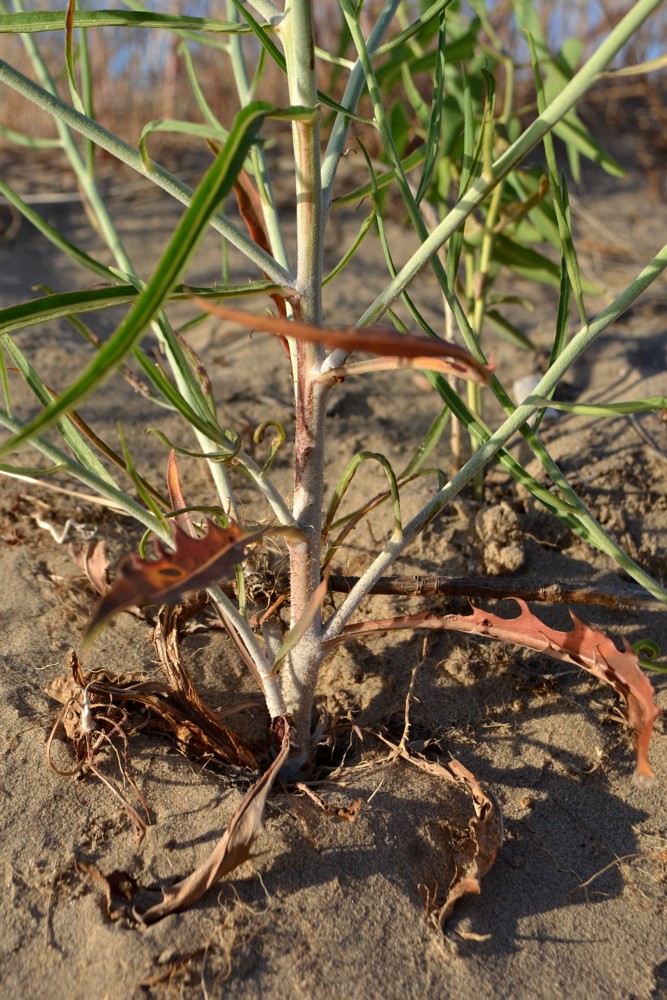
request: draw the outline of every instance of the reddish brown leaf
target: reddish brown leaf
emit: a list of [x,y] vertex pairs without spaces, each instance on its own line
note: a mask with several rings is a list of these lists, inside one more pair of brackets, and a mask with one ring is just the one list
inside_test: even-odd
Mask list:
[[[266,229],[263,206],[258,192],[250,177],[245,170],[241,170],[233,186],[240,213],[251,237],[266,253],[272,256],[273,252]],[[286,317],[287,313],[285,301],[282,296],[274,294],[270,296],[274,302],[281,316]]]
[[471,796],[475,817],[470,819],[468,842],[466,848],[457,859],[455,873],[450,885],[445,902],[439,909],[438,918],[441,925],[448,919],[459,899],[468,894],[479,894],[481,890],[481,881],[493,865],[503,842],[503,828],[502,815],[498,806],[494,799],[484,792],[474,775],[456,760],[448,761],[448,767],[458,782],[466,786]]
[[[169,455],[167,471],[167,484],[172,511],[181,510],[187,506],[182,493],[175,451],[172,449]],[[193,538],[197,538],[197,533],[191,518],[188,512],[185,511],[175,516],[174,520],[185,534]]]
[[635,731],[636,763],[635,780],[639,783],[649,782],[655,777],[648,761],[648,750],[655,720],[659,714],[652,685],[640,666],[638,658],[625,639],[623,652],[617,648],[613,641],[598,630],[585,625],[570,611],[574,626],[572,631],[564,632],[552,629],[533,615],[524,601],[514,598],[522,611],[517,618],[508,620],[477,608],[468,615],[435,615],[426,612],[405,617],[357,623],[347,627],[332,643],[375,632],[418,628],[454,630],[501,639],[544,653],[556,659],[571,662],[586,670],[613,687],[624,701],[623,714]]
[[455,358],[461,366],[456,374],[469,380],[488,385],[492,375],[492,368],[479,362],[466,350],[456,345],[434,338],[400,333],[395,330],[377,327],[358,328],[354,327],[332,329],[312,326],[301,321],[252,314],[194,296],[192,300],[205,311],[247,328],[259,330],[277,336],[315,343],[321,343],[331,348],[341,348],[349,352],[357,351],[396,358],[421,358],[425,367],[429,358]]
[[220,840],[207,860],[188,877],[174,886],[164,888],[162,902],[137,915],[143,924],[153,923],[172,913],[185,909],[198,901],[214,884],[249,858],[252,846],[263,827],[263,816],[266,802],[274,781],[289,751],[289,726],[284,722],[281,750],[269,768],[255,785],[247,793]]
[[207,521],[207,533],[201,538],[191,538],[178,524],[174,525],[174,552],[170,551],[158,541],[155,545],[157,555],[155,559],[142,559],[134,553],[124,558],[119,565],[114,582],[99,604],[88,629],[88,637],[112,615],[125,608],[136,605],[176,605],[187,593],[205,588],[223,578],[231,576],[235,565],[244,559],[246,546],[266,534],[266,528],[244,535],[237,524],[231,523],[228,528],[223,528],[211,521]]
[[262,204],[258,193],[251,179],[245,170],[241,170],[234,183],[233,187],[240,213],[253,240],[259,246],[268,254],[272,255],[272,249],[266,231]]

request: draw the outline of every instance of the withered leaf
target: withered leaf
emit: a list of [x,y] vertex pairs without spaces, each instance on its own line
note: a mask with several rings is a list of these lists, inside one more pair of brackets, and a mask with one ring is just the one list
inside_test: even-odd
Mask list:
[[470,793],[475,814],[469,823],[469,834],[466,847],[456,860],[456,869],[445,900],[438,912],[438,918],[441,925],[448,919],[459,899],[468,894],[479,894],[481,890],[481,881],[495,862],[503,840],[503,829],[502,816],[499,807],[491,797],[484,792],[474,775],[454,758],[448,762],[448,769],[461,784],[465,785]]
[[70,553],[98,594],[103,595],[109,587],[108,576],[109,559],[106,552],[106,546],[104,540],[92,540],[83,544],[77,543],[70,543]]
[[353,800],[349,806],[335,806],[323,799],[320,795],[303,783],[297,782],[295,787],[306,795],[327,815],[331,817],[349,822],[355,822],[363,804],[363,799],[359,798]]
[[262,777],[247,793],[230,822],[222,837],[207,860],[184,880],[171,887],[163,888],[163,900],[137,916],[143,924],[153,923],[172,913],[185,909],[197,902],[216,882],[239,866],[249,858],[252,846],[263,827],[263,816],[266,802],[274,781],[289,751],[289,727],[284,721],[282,746],[280,752]]
[[244,560],[246,546],[266,534],[266,529],[244,534],[237,524],[231,523],[226,529],[207,519],[205,536],[198,538],[191,538],[178,524],[174,525],[174,551],[170,551],[159,541],[155,543],[156,559],[143,559],[134,553],[125,557],[118,566],[115,580],[100,602],[87,630],[87,638],[110,617],[119,611],[134,605],[175,605],[188,593],[205,588],[221,579],[232,575],[234,565]]
[[385,744],[393,749],[395,757],[401,757],[431,775],[464,786],[470,795],[475,815],[469,822],[467,835],[459,845],[455,858],[455,871],[444,902],[435,908],[440,925],[446,921],[453,911],[458,900],[469,894],[479,894],[481,890],[481,881],[493,865],[502,846],[504,833],[502,813],[496,800],[485,792],[473,774],[456,759],[450,759],[446,765],[433,761],[401,744],[395,744],[380,734],[375,733]]
[[105,876],[95,864],[75,858],[75,869],[86,876],[99,888],[103,891],[106,901],[107,914],[113,922],[124,916],[131,916],[129,903],[137,888],[137,882],[130,874],[116,869]]
[[[60,722],[69,738],[76,742],[81,736],[81,692],[87,686],[94,711],[104,706],[106,711],[113,705],[122,706],[128,716],[125,728],[131,730],[133,726],[170,734],[183,752],[195,752],[238,767],[256,768],[257,764],[251,749],[202,702],[182,661],[171,659],[171,670],[167,672],[170,684],[136,673],[116,674],[106,671],[98,671],[84,676],[78,656],[72,652],[68,659],[73,675],[62,675],[52,680],[46,689],[47,695],[67,708],[61,715]],[[163,633],[156,640],[157,656],[162,657]],[[176,683],[179,672],[183,683]],[[173,657],[173,650],[164,654]]]
[[473,606],[471,614],[438,615],[427,612],[397,618],[360,622],[346,627],[330,644],[365,635],[399,629],[417,628],[454,630],[508,641],[579,666],[611,686],[623,699],[622,713],[634,730],[636,762],[635,781],[640,784],[651,782],[655,776],[648,760],[648,750],[655,720],[660,713],[654,699],[655,692],[650,681],[639,665],[638,657],[624,638],[624,650],[619,650],[613,641],[598,630],[583,623],[570,611],[574,627],[570,633],[552,629],[534,615],[523,600],[513,598],[522,611],[515,619],[506,619]]
[[[493,373],[492,367],[482,364],[463,348],[437,338],[400,333],[395,330],[379,327],[326,328],[313,326],[297,320],[289,320],[284,317],[271,317],[253,314],[194,296],[193,301],[205,311],[247,328],[259,330],[275,336],[286,337],[313,343],[320,343],[330,348],[341,348],[349,352],[362,352],[395,358],[420,358],[427,368],[429,358],[453,358],[460,364],[456,369],[457,375],[482,384],[489,384]],[[394,362],[392,366],[396,367],[399,362]]]

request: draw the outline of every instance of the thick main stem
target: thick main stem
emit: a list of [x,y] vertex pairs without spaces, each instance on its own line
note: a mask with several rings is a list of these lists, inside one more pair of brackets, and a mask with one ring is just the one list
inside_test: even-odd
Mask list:
[[[315,71],[312,8],[311,0],[293,0],[281,30],[284,42],[291,104],[314,109],[310,118],[293,122],[293,145],[296,170],[297,272],[296,288],[299,298],[295,309],[303,320],[314,325],[322,325],[322,297],[323,215],[320,154],[320,118]],[[314,380],[321,370],[325,350],[319,345],[292,342],[290,346],[292,361],[295,404],[294,521],[304,540],[290,543],[291,628],[307,613],[312,614],[311,601],[320,581],[321,541],[323,500],[325,404],[327,389]],[[296,771],[309,757],[312,708],[317,675],[322,658],[322,621],[318,608],[308,627],[283,667],[283,687],[287,709],[296,730],[290,769]]]

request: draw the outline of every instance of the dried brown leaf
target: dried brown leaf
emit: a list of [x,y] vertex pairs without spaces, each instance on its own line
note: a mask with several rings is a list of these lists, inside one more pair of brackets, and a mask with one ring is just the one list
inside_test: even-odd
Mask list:
[[329,803],[313,790],[303,783],[297,782],[295,787],[308,796],[326,815],[349,822],[355,822],[363,804],[363,799],[359,798],[352,801],[349,806],[344,806],[340,807],[334,806]]
[[199,696],[190,673],[180,655],[179,646],[180,632],[185,621],[193,612],[196,603],[191,597],[189,601],[175,609],[163,607],[160,611],[152,637],[159,661],[172,692],[170,702],[176,701],[183,714],[178,724],[174,727],[174,711],[163,717],[176,733],[179,743],[185,748],[190,744],[207,750],[235,765],[256,768],[258,763],[249,747],[209,709]]
[[455,859],[455,871],[444,903],[437,907],[438,919],[441,925],[448,919],[459,899],[467,895],[481,893],[481,881],[493,865],[502,846],[504,833],[502,814],[498,803],[484,791],[473,774],[457,760],[453,758],[445,765],[427,758],[403,745],[395,744],[378,733],[380,740],[393,749],[395,757],[401,757],[431,775],[464,786],[470,795],[475,815],[469,822],[467,835],[457,851]]
[[107,915],[114,921],[131,913],[129,904],[137,888],[136,880],[126,872],[115,870],[105,876],[98,867],[92,863],[75,858],[75,870],[83,874],[93,882],[97,887],[102,889],[106,900]]
[[399,618],[361,622],[347,627],[332,643],[359,636],[399,629],[415,629],[419,628],[454,630],[508,641],[579,666],[614,688],[624,702],[622,713],[634,730],[636,759],[635,782],[641,784],[650,783],[655,777],[648,761],[648,750],[655,720],[660,713],[654,699],[655,692],[650,681],[639,665],[638,657],[624,638],[624,650],[619,650],[611,639],[598,630],[583,623],[570,611],[574,626],[570,633],[552,629],[534,615],[523,600],[514,598],[522,611],[515,619],[506,619],[475,607],[469,615],[454,614],[441,616],[426,612]]
[[341,348],[349,353],[357,351],[395,358],[419,358],[423,367],[428,367],[428,358],[453,358],[460,366],[456,371],[457,375],[482,384],[489,384],[492,374],[492,368],[479,362],[466,350],[456,345],[434,338],[400,333],[395,330],[378,327],[323,328],[309,325],[301,321],[252,314],[194,296],[192,300],[204,310],[236,324],[278,336],[314,343],[321,343],[331,348]]
[[[87,686],[94,710],[102,707],[121,706],[128,712],[128,726],[166,733],[174,737],[179,748],[184,752],[194,752],[234,766],[256,768],[257,764],[251,749],[209,709],[201,701],[187,672],[179,674],[179,667],[174,665],[169,675],[171,685],[137,673],[115,674],[105,671],[96,672],[84,677],[78,657],[72,653],[69,659],[72,675],[62,675],[51,681],[45,691],[49,696],[67,708],[59,720],[69,738],[76,741],[81,739],[81,692]],[[163,655],[173,656],[171,649]],[[186,670],[181,663],[180,671]]]
[[485,793],[472,773],[456,760],[452,759],[448,764],[449,769],[459,783],[464,784],[470,793],[475,814],[469,823],[469,834],[465,850],[457,857],[455,873],[450,884],[446,900],[437,913],[441,926],[448,919],[459,899],[468,894],[479,894],[481,890],[481,880],[494,864],[503,841],[503,828],[502,815],[496,802]]
[[226,529],[209,520],[206,534],[200,538],[191,538],[178,524],[174,525],[174,551],[170,551],[160,542],[155,542],[156,558],[148,560],[131,553],[119,563],[115,580],[100,602],[87,631],[87,638],[110,617],[121,610],[134,605],[175,605],[188,593],[202,589],[233,573],[233,567],[244,559],[246,546],[266,533],[266,529],[244,534],[237,524],[231,523]]
[[109,559],[106,550],[106,546],[103,540],[93,540],[84,544],[70,543],[70,552],[78,565],[99,595],[104,595],[108,589],[109,585],[108,575]]
[[[242,169],[237,176],[233,187],[240,213],[254,242],[269,254],[273,254],[266,228],[263,205],[256,187],[247,172]],[[287,314],[285,301],[283,297],[273,293],[271,296],[281,316],[285,317]],[[269,276],[264,272],[265,277]]]
[[163,900],[137,916],[143,924],[153,923],[172,913],[185,909],[197,902],[214,884],[248,859],[254,842],[263,828],[263,816],[266,802],[274,781],[287,756],[289,749],[289,727],[284,720],[282,745],[279,753],[262,777],[247,793],[220,840],[207,860],[188,877],[174,886],[165,888],[163,892]]

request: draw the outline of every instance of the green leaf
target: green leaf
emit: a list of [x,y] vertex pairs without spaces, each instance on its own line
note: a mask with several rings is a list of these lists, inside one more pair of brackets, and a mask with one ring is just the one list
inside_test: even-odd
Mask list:
[[[118,485],[84,439],[68,419],[64,417],[56,421],[56,425],[66,443],[80,462],[97,476],[118,489]],[[0,342],[12,359],[18,371],[44,408],[54,400],[54,395],[43,382],[16,344],[7,336],[2,336]]]
[[[559,265],[550,260],[545,256],[532,248],[523,246],[504,236],[498,236],[495,241],[494,248],[494,259],[499,263],[509,268],[515,273],[555,287],[560,287],[561,273]],[[592,282],[582,279],[582,287],[588,294],[600,294],[601,289]]]
[[[106,10],[98,11],[77,11],[74,17],[74,28],[124,27],[135,28],[157,28],[171,30],[203,31],[229,34],[242,32],[247,33],[249,27],[231,22],[213,19],[156,13]],[[4,14],[0,18],[0,33],[31,33],[49,31],[63,31],[65,27],[65,11],[36,11]]]
[[256,102],[243,109],[237,116],[228,141],[196,190],[191,203],[177,227],[149,283],[139,295],[129,314],[111,338],[99,352],[82,376],[36,418],[0,448],[0,454],[5,454],[42,432],[60,416],[103,382],[139,341],[151,320],[155,318],[181,276],[203,236],[209,219],[221,201],[229,192],[260,126],[269,113],[275,111],[270,104]]
[[431,102],[431,111],[426,140],[426,159],[415,201],[419,205],[429,188],[439,149],[443,105],[444,101],[444,82],[445,60],[444,52],[446,40],[445,27],[445,17],[443,12],[440,20],[437,47],[438,55]]
[[[112,307],[136,302],[140,293],[138,289],[127,284],[46,295],[41,298],[18,304],[0,310],[0,334],[5,334],[58,319],[107,309]],[[179,285],[166,297],[166,301],[188,301],[193,294],[208,298],[225,298],[250,294],[279,292],[280,288],[270,282],[259,281],[225,288],[197,288],[193,286]],[[115,277],[110,271],[107,276]]]

